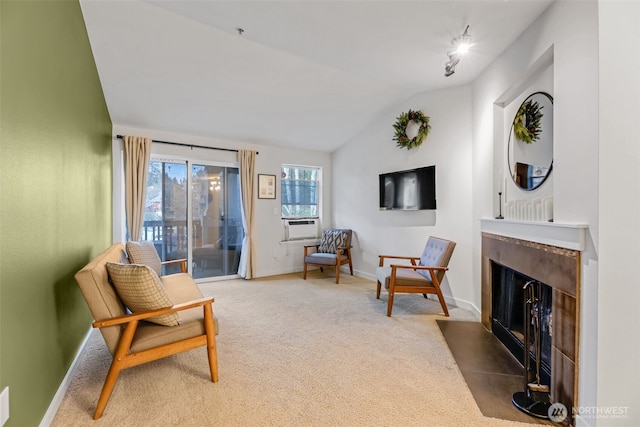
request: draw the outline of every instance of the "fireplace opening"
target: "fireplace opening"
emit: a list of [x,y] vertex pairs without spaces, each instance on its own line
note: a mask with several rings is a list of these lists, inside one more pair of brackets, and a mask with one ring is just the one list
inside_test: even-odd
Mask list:
[[[532,281],[541,283],[532,278],[492,261],[492,332],[507,348],[517,359],[520,363],[524,365],[525,346],[524,342],[525,330],[525,285]],[[541,284],[540,291],[540,299],[535,303],[540,305],[539,331],[540,335],[540,382],[548,387],[551,383],[551,356],[552,288],[545,284]],[[530,367],[536,367],[536,362],[534,349],[530,348],[528,354]],[[534,332],[533,325],[529,324],[529,336],[532,337]]]

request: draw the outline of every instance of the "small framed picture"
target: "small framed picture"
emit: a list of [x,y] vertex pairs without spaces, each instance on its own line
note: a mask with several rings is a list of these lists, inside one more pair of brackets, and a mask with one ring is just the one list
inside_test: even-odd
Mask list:
[[258,174],[258,199],[276,199],[276,175]]

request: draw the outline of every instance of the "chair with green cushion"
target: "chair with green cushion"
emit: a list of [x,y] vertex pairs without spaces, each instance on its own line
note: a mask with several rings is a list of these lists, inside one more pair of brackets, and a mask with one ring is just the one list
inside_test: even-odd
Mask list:
[[[430,236],[421,256],[417,257],[389,255],[379,255],[379,266],[376,270],[377,286],[376,298],[379,299],[382,285],[388,290],[389,295],[388,299],[387,316],[391,316],[394,300],[394,294],[399,293],[421,293],[426,298],[428,294],[435,294],[438,298],[445,315],[449,317],[449,314],[445,300],[440,288],[441,283],[456,244],[455,242]],[[387,259],[392,260],[392,265],[384,265]],[[403,261],[405,264],[396,264],[398,260]]]
[[322,273],[324,267],[332,267],[335,269],[336,283],[339,283],[340,273],[340,267],[345,264],[349,264],[350,274],[353,275],[353,270],[351,254],[351,247],[352,229],[323,229],[323,233],[319,244],[313,245],[304,245],[304,271],[303,278],[306,280],[308,265],[312,265],[319,266]]

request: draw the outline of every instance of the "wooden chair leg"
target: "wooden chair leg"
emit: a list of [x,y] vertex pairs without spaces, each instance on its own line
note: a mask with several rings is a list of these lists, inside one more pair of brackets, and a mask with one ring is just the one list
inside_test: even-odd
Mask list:
[[218,373],[217,350],[215,335],[215,330],[213,318],[213,313],[211,304],[204,305],[204,323],[207,339],[207,352],[211,378],[214,383],[218,381]]
[[441,291],[437,288],[436,287],[437,293],[437,295],[440,302],[442,308],[444,312],[445,316],[449,317],[449,314],[445,299]]
[[381,284],[378,280],[377,284],[376,297],[376,299],[380,299],[381,288]]
[[433,270],[429,270],[432,280],[433,287],[438,298],[445,315],[445,316],[449,317],[449,314],[446,302],[440,288],[440,283],[436,275]]
[[336,284],[340,283],[339,282],[340,272],[340,264],[337,264],[336,267]]
[[389,292],[388,303],[387,313],[387,317],[391,317],[392,310],[393,304],[394,296],[393,292]]
[[121,363],[114,357],[103,386],[101,393],[99,397],[93,417],[94,420],[98,420],[102,416],[112,392],[120,372],[122,368],[120,367]]
[[307,272],[307,264],[305,261],[304,266],[303,279],[306,280]]
[[104,383],[93,417],[94,421],[98,419],[102,416],[112,392],[119,375],[119,373],[123,368],[123,360],[129,349],[138,324],[137,320],[128,323],[122,335],[115,353],[113,356],[113,360]]

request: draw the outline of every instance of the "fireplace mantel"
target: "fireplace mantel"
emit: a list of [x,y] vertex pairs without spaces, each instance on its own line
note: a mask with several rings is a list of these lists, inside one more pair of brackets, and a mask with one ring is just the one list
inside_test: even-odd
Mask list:
[[481,220],[481,231],[493,234],[525,240],[573,250],[584,251],[586,247],[586,233],[588,226],[584,224],[566,224],[551,222],[536,222],[489,219],[482,218]]

